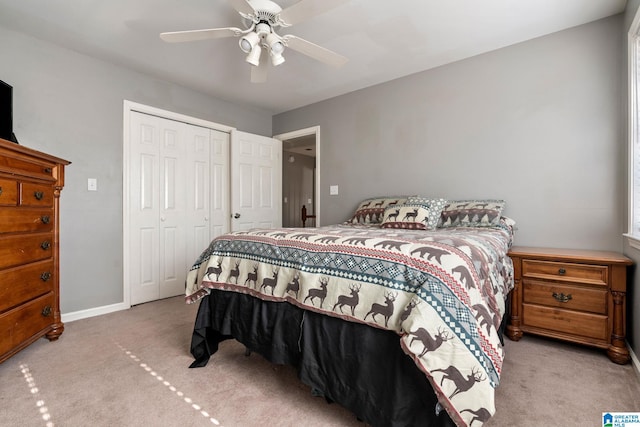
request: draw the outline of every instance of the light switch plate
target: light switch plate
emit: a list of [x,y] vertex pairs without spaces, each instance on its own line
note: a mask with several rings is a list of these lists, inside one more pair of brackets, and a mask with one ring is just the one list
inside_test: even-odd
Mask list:
[[97,191],[97,179],[95,178],[88,178],[88,191]]
[[331,185],[330,188],[330,195],[338,195],[339,193],[339,186],[337,185]]

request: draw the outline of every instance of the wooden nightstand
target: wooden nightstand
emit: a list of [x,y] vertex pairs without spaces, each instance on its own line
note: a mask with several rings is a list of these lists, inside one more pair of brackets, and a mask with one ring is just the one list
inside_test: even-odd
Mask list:
[[630,358],[625,339],[627,267],[632,264],[632,260],[615,252],[523,247],[513,247],[509,253],[514,265],[515,288],[512,293],[510,322],[507,327],[507,336],[516,342],[526,332],[606,349],[608,357],[615,363],[626,364]]

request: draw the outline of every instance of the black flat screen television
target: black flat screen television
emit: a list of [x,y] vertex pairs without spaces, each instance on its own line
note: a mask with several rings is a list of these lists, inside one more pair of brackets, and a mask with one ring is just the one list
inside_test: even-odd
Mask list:
[[0,138],[18,143],[18,142],[13,132],[12,103],[12,93],[13,89],[12,86],[0,80]]

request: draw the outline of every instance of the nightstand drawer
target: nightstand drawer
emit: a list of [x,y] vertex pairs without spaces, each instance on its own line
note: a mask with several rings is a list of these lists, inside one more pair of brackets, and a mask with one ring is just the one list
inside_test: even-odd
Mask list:
[[523,302],[571,310],[585,311],[594,313],[607,314],[607,289],[572,286],[540,281],[530,280],[523,280],[524,293],[523,296]]
[[606,341],[610,338],[607,333],[608,327],[608,318],[605,316],[568,310],[553,308],[530,304],[523,304],[523,322],[524,326],[540,328],[550,331],[566,333],[575,336],[581,336],[594,339]]
[[592,284],[597,285],[607,286],[608,280],[607,274],[608,270],[607,266],[603,265],[594,265],[544,261],[536,260],[528,260],[524,259],[522,262],[522,276],[542,279],[557,280]]

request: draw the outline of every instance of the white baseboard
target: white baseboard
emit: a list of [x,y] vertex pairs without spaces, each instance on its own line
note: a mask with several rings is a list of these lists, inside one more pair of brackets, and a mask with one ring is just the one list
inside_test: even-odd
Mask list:
[[129,309],[131,307],[123,302],[119,303],[87,309],[69,313],[65,313],[61,314],[61,319],[63,323],[73,322],[74,321],[92,317],[106,314],[118,311]]
[[630,358],[631,356],[631,362],[634,367],[639,380],[640,380],[640,361],[636,355],[631,349],[627,343],[627,347],[629,348]]

